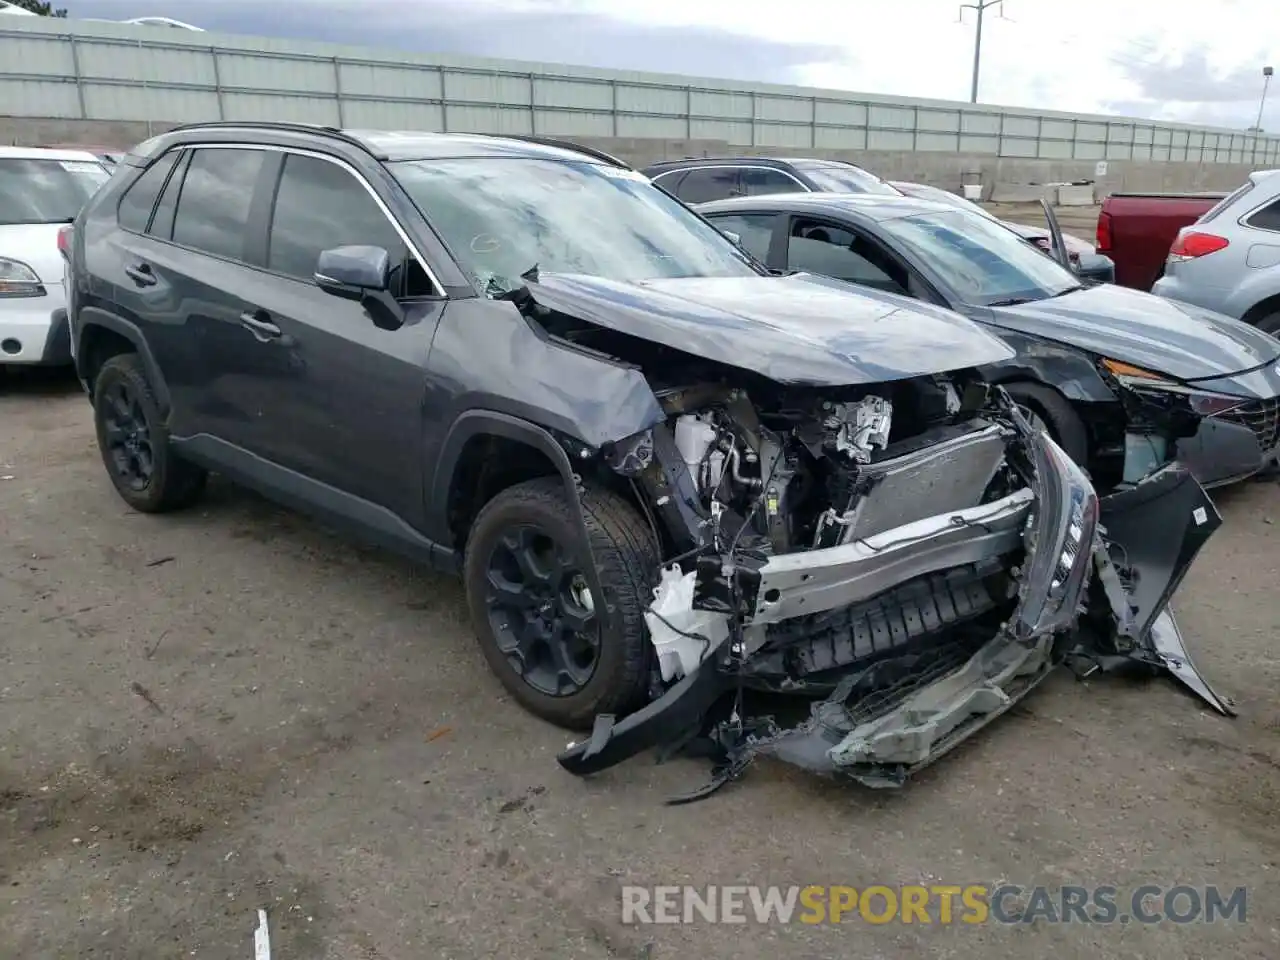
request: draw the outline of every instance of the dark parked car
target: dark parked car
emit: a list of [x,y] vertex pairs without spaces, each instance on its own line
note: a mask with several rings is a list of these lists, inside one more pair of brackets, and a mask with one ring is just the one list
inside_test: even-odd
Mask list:
[[687,203],[693,204],[735,197],[797,192],[865,193],[899,195],[899,191],[876,175],[848,162],[805,158],[732,157],[728,158],[692,158],[656,163],[641,171],[665,191]]
[[[1131,491],[1100,498],[1083,472],[1002,393],[973,372],[1012,356],[1001,340],[957,313],[825,278],[771,275],[713,227],[635,172],[600,154],[514,139],[426,134],[350,134],[304,125],[226,123],[180,128],[140,144],[74,224],[68,269],[76,369],[91,397],[102,460],[120,497],[141,511],[163,512],[195,501],[211,469],[432,565],[462,573],[475,630],[487,661],[520,704],[551,722],[593,732],[559,759],[580,774],[704,728],[734,772],[753,752],[770,751],[805,766],[891,785],[1004,712],[1069,655],[1103,666],[1122,661],[1172,673],[1226,713],[1187,661],[1168,597],[1220,518],[1191,474],[1172,466]],[[720,724],[714,709],[747,685],[822,699],[822,723],[779,728],[739,712]]]
[[832,276],[957,310],[997,331],[1017,352],[1016,358],[996,364],[986,372],[1036,415],[1065,450],[1089,469],[1100,488],[1136,480],[1177,453],[1206,485],[1234,481],[1261,471],[1280,447],[1280,341],[1246,324],[1197,307],[1108,284],[1086,285],[1059,263],[1039,253],[999,223],[964,210],[913,198],[799,194],[768,198],[744,198],[703,205],[698,210],[771,267]]

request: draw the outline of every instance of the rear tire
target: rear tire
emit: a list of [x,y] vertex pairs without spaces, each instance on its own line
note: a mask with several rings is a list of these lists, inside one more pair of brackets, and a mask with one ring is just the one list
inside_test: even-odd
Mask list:
[[1031,383],[1014,383],[1005,385],[1005,389],[1018,404],[1029,409],[1043,421],[1051,438],[1083,469],[1088,470],[1090,457],[1088,433],[1083,421],[1064,397],[1050,387]]
[[206,471],[179,458],[170,447],[167,429],[139,357],[135,354],[119,354],[108,359],[101,368],[94,383],[93,407],[98,444],[106,469],[118,494],[134,509],[146,513],[160,513],[180,509],[193,503],[202,494],[207,478]]
[[[641,705],[647,689],[652,649],[643,619],[657,579],[662,556],[650,528],[632,505],[612,492],[588,487],[581,491],[582,516],[577,516],[559,476],[530,480],[505,489],[483,507],[470,530],[464,561],[464,577],[473,627],[490,667],[513,697],[530,712],[555,725],[572,730],[589,729],[598,713],[622,715]],[[589,550],[583,550],[580,525],[585,523]],[[603,595],[598,597],[589,585],[594,579]]]

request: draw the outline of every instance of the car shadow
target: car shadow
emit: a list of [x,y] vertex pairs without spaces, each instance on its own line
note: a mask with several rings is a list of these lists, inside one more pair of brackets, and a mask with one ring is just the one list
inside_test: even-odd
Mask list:
[[61,397],[74,395],[82,390],[72,366],[50,367],[22,366],[14,365],[6,366],[0,365],[0,396],[38,396]]

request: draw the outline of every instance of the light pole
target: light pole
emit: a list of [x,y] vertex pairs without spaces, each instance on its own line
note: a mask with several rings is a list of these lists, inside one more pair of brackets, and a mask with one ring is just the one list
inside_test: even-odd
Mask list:
[[1262,70],[1264,79],[1264,83],[1260,101],[1257,122],[1255,126],[1259,133],[1262,129],[1262,119],[1269,83],[1273,73],[1273,68],[1270,66],[1264,66]]
[[984,13],[986,9],[999,6],[1004,0],[976,0],[975,3],[960,4],[960,16],[963,17],[963,9],[974,9],[977,14],[977,19],[975,39],[970,102],[977,104],[981,49]]

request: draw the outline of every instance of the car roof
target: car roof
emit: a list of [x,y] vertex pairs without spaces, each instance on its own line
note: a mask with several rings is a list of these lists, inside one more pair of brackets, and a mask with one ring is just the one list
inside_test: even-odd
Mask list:
[[86,150],[0,146],[0,159],[37,159],[69,161],[83,161],[98,162],[98,157]]
[[306,123],[218,121],[185,125],[158,135],[134,148],[137,155],[148,157],[159,153],[176,143],[197,141],[203,131],[222,141],[230,138],[250,143],[294,144],[301,138],[310,138],[348,147],[357,147],[383,161],[489,157],[513,157],[581,162],[585,160],[626,168],[625,163],[599,150],[567,141],[549,138],[413,131],[345,129]]
[[696,205],[696,209],[702,214],[750,209],[782,212],[793,211],[813,214],[826,213],[830,215],[855,214],[877,222],[892,220],[923,213],[938,212],[957,212],[958,208],[945,203],[912,197],[883,194],[846,194],[814,192],[810,193],[785,193],[724,199]]

